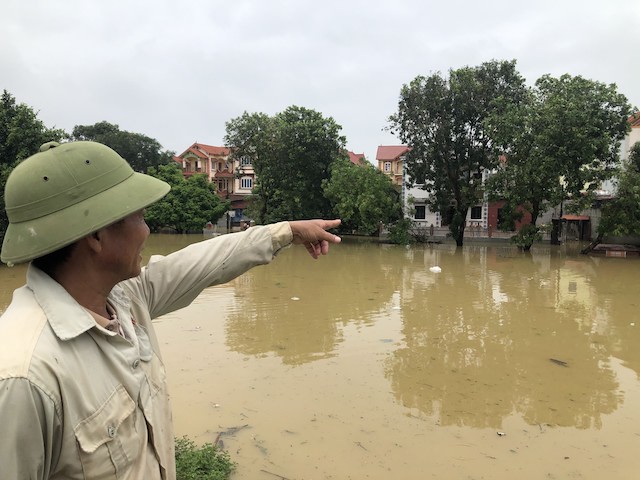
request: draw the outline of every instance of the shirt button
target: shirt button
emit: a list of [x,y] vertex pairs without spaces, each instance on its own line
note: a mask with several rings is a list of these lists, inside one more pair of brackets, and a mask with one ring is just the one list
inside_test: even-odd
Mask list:
[[133,369],[139,368],[138,367],[140,363],[140,360],[138,359],[136,359],[132,364]]
[[109,437],[114,438],[116,434],[116,428],[113,426],[108,426],[107,428],[107,432]]

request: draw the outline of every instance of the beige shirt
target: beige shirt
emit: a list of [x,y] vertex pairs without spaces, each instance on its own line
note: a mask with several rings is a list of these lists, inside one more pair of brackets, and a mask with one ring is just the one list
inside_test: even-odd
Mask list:
[[56,282],[31,264],[27,272],[27,285],[16,290],[10,305],[0,320],[0,476],[9,479],[175,479],[174,435],[164,368],[151,319],[188,305],[207,286],[227,282],[254,266],[269,263],[277,252],[292,241],[292,233],[287,222],[264,227],[255,227],[240,233],[222,236],[190,246],[166,257],[153,257],[138,277],[118,284],[108,297],[124,329],[125,337],[98,326],[92,315],[82,307]]

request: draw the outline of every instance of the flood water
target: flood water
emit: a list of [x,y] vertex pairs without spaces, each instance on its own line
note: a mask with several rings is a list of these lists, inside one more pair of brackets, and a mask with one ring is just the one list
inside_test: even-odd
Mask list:
[[[191,306],[156,321],[172,394],[176,435],[188,435],[199,443],[220,441],[238,466],[233,479],[564,479],[637,479],[640,471],[640,261],[633,259],[597,258],[579,255],[579,248],[539,246],[528,256],[507,245],[462,246],[444,245],[405,247],[345,241],[314,262],[300,246],[285,250],[269,265],[256,268],[231,283],[206,289]],[[24,267],[0,268],[0,309],[6,308],[11,290],[23,282]],[[151,236],[145,253],[168,252],[202,238],[198,236]],[[440,266],[441,273],[430,272],[431,266]]]

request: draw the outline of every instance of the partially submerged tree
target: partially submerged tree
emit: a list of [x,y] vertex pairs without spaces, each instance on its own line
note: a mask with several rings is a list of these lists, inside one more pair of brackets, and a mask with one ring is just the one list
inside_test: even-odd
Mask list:
[[567,199],[572,199],[573,208],[578,209],[592,200],[591,192],[612,175],[618,160],[619,145],[629,129],[627,119],[631,109],[624,95],[618,93],[615,86],[568,75],[555,78],[545,75],[538,80],[524,103],[510,105],[499,115],[494,115],[489,119],[496,148],[504,156],[499,169],[487,184],[491,200],[506,200],[505,211],[516,213],[523,210],[530,213],[533,227],[520,239],[523,249],[528,250],[539,236],[536,221],[541,213]]
[[88,140],[102,143],[113,149],[129,163],[133,169],[139,172],[147,172],[148,168],[170,163],[174,152],[165,150],[157,140],[142,134],[120,130],[119,126],[103,121],[92,125],[78,125],[74,127],[71,138],[73,140]]
[[222,202],[215,193],[214,185],[207,180],[206,175],[194,175],[185,180],[179,166],[173,162],[172,164],[162,165],[157,168],[149,167],[149,174],[170,184],[172,189],[164,198],[147,208],[145,218],[147,223],[152,231],[157,231],[162,228],[170,228],[180,233],[195,232],[200,232],[208,221],[214,223],[230,209],[230,202]]
[[458,246],[462,245],[468,208],[482,201],[484,191],[483,172],[497,167],[497,159],[487,122],[488,117],[499,115],[522,102],[527,94],[524,80],[517,71],[515,61],[491,61],[476,67],[466,67],[449,71],[449,78],[444,78],[439,72],[428,77],[419,76],[401,88],[398,112],[389,118],[392,132],[397,133],[401,141],[411,147],[406,157],[406,166],[411,184],[422,184],[429,193],[429,207],[434,211],[439,211],[448,222],[451,233]]
[[354,231],[366,235],[371,235],[379,229],[379,225],[395,222],[402,217],[402,209],[398,192],[394,187],[389,177],[371,166],[356,166],[346,158],[340,158],[332,164],[330,179],[323,181],[323,187],[326,198],[330,201],[334,212],[342,221],[341,228],[346,231]]
[[256,174],[256,184],[253,189],[250,210],[252,216],[261,224],[288,219],[319,218],[327,215],[332,211],[322,189],[322,181],[329,178],[329,168],[344,149],[345,138],[339,135],[341,128],[332,118],[324,118],[319,112],[301,107],[292,106],[272,117],[259,113],[250,114],[245,112],[242,116],[228,121],[226,127],[225,143],[236,158],[249,157]]

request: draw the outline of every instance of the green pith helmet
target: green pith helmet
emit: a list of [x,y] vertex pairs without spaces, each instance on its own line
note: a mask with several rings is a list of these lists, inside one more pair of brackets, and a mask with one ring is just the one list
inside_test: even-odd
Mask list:
[[2,262],[16,264],[34,259],[57,250],[99,229],[109,225],[155,202],[168,193],[170,187],[167,183],[147,175],[134,172],[127,162],[109,147],[95,142],[80,141],[61,144],[52,141],[41,146],[40,151],[17,165],[8,178],[5,188],[5,206],[9,220],[0,255]]

